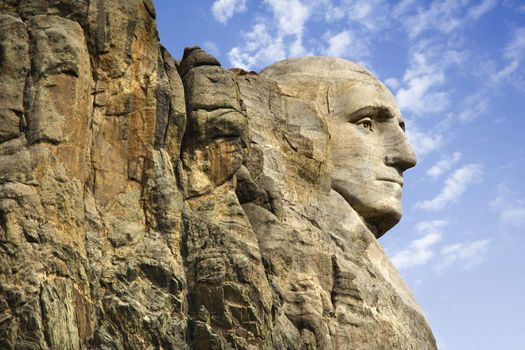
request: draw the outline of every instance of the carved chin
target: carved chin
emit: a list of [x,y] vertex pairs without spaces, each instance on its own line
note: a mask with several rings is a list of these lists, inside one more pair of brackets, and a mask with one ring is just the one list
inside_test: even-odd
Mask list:
[[376,192],[371,191],[366,193],[361,186],[361,191],[356,196],[355,186],[349,186],[342,181],[332,181],[332,189],[340,194],[361,217],[374,234],[376,238],[380,237],[399,222],[402,216],[402,210],[401,201],[397,198],[385,196],[378,196]]
[[379,238],[383,235],[400,221],[402,214],[401,209],[385,208],[385,210],[379,211],[377,216],[363,217],[366,222],[376,228],[374,231],[374,235]]

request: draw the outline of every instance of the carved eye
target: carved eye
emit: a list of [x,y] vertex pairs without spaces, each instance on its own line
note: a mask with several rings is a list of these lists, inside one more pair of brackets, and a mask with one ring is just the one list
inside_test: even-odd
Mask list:
[[366,129],[370,130],[368,131],[373,131],[372,122],[372,120],[368,117],[366,117],[357,122],[357,125],[359,125]]

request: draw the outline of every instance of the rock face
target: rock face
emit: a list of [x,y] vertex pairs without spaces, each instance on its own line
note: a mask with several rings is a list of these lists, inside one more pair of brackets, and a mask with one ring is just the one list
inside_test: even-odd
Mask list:
[[[187,49],[179,63],[159,44],[152,0],[0,0],[0,349],[436,349],[434,338],[410,292],[375,240],[400,219],[398,179],[415,161],[398,129],[401,118],[381,85],[355,64],[353,75],[345,75],[351,62],[324,58],[286,61],[266,69],[261,75],[225,70],[217,60],[198,48]],[[337,91],[349,91],[344,82],[357,80],[367,86],[352,94],[374,112],[344,122],[360,131],[361,138],[348,138],[348,148],[336,122],[339,111],[358,107],[338,105]],[[367,179],[379,160],[390,170],[390,181],[365,185],[385,200],[381,207],[368,206],[350,184],[352,178]],[[358,155],[359,145],[373,145],[373,158],[359,157],[364,167],[345,162],[345,151]],[[373,129],[382,138],[366,141],[363,135]],[[369,85],[381,98],[365,95]],[[318,67],[333,65],[330,76]]]

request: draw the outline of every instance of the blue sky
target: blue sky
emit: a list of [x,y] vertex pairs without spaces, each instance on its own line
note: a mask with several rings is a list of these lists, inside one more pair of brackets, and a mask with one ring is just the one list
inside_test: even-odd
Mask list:
[[525,2],[521,0],[444,0],[440,1],[332,0],[220,0],[189,1],[155,0],[160,39],[175,58],[181,58],[184,47],[199,45],[213,54],[227,67],[239,67],[257,71],[282,58],[305,55],[332,55],[352,59],[365,65],[390,87],[397,98],[407,123],[407,132],[418,155],[418,166],[405,174],[404,205],[405,214],[401,223],[388,233],[380,241],[413,290],[435,333],[440,349],[510,349],[525,349],[525,126]]

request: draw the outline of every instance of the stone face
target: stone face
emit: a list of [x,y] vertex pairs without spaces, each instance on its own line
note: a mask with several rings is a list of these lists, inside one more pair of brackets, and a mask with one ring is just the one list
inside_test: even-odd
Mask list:
[[[397,211],[400,198],[386,186],[381,196],[387,199],[382,221],[367,220],[367,211],[361,212],[337,188],[337,167],[345,166],[346,173],[341,175],[372,182],[369,177],[373,170],[380,174],[390,170],[398,176],[415,162],[400,125],[400,116],[377,115],[372,107],[391,108],[394,114],[397,108],[386,89],[361,67],[350,62],[331,58],[306,58],[280,62],[264,71],[262,75],[238,75],[238,81],[252,136],[251,148],[255,150],[245,160],[246,170],[238,187],[241,197],[246,199],[243,207],[257,236],[262,257],[274,296],[274,323],[281,326],[273,328],[274,336],[299,348],[342,349],[349,347],[355,349],[435,349],[435,342],[423,316],[406,285],[394,268],[374,237],[384,232],[384,226],[398,219]],[[371,203],[368,184],[363,180],[361,189],[350,188],[362,203]],[[372,86],[377,95],[366,95],[366,86],[358,90],[347,90],[347,86],[356,86],[356,81],[363,81]],[[370,147],[373,157],[365,160],[357,156],[361,147]],[[350,118],[356,109],[366,111],[356,119],[345,119],[346,125],[339,123],[338,117]],[[369,129],[362,126],[364,120],[371,123],[377,135],[372,135]],[[337,111],[340,95],[347,104],[342,112]],[[246,188],[255,188],[250,193],[262,193],[254,198],[245,195]],[[363,104],[356,108],[348,103],[351,98]],[[394,122],[395,129],[377,123]],[[335,152],[346,154],[346,158],[333,157]],[[373,184],[376,191],[382,191],[381,184]],[[387,156],[398,156],[394,163]],[[336,89],[352,92],[346,95]]]
[[[0,0],[0,349],[436,349],[434,338],[411,293],[375,239],[397,222],[401,214],[399,178],[415,161],[401,129],[401,116],[388,90],[364,69],[348,61],[320,58],[283,61],[258,74],[222,68],[216,59],[198,48],[188,48],[178,62],[159,44],[152,0],[39,1]],[[367,185],[357,191],[352,179]],[[377,199],[370,194],[370,188],[381,194]]]

